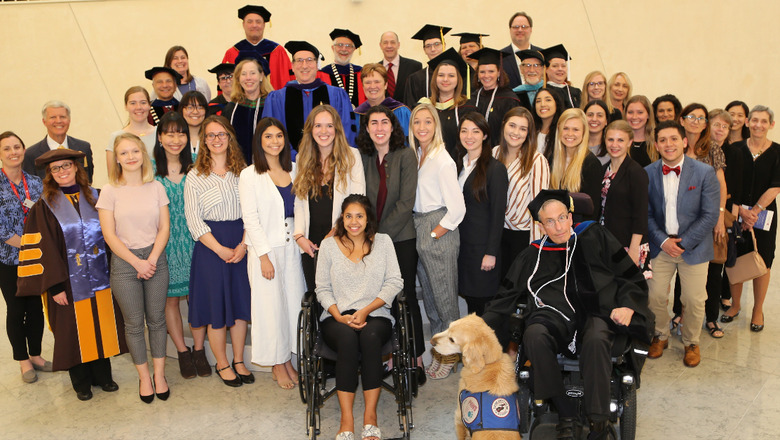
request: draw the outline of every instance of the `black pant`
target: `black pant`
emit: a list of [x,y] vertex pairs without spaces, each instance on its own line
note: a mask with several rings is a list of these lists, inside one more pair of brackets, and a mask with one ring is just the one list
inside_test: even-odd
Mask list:
[[410,340],[413,350],[413,358],[421,355],[425,350],[423,327],[419,302],[417,297],[415,284],[418,259],[416,248],[416,238],[398,242],[394,242],[394,246],[404,284],[403,290],[407,300],[407,306],[413,322],[414,336],[414,340]]
[[[383,374],[382,359],[382,347],[391,338],[392,328],[390,319],[368,316],[366,320],[366,326],[357,331],[346,325],[338,322],[334,318],[329,317],[322,321],[321,326],[324,340],[327,345],[337,352],[336,371],[336,390],[341,391],[355,393],[358,383],[358,368],[360,367],[362,379],[363,390],[370,390],[380,387]],[[344,314],[349,314],[355,311],[345,311]]]
[[110,358],[104,358],[76,365],[68,370],[73,388],[77,392],[86,392],[90,390],[91,386],[100,386],[109,384],[113,381],[112,376]]
[[17,297],[17,266],[10,266],[0,262],[0,287],[7,306],[6,329],[12,348],[14,361],[28,360],[30,356],[39,356],[41,352],[41,344],[43,333],[44,321],[41,298],[40,296],[33,296]]
[[486,304],[491,301],[494,297],[479,297],[463,296],[467,304],[467,308],[468,314],[476,313],[476,315],[481,317],[484,312]]
[[301,256],[302,267],[306,284],[307,291],[314,292],[316,284],[315,282],[316,272],[316,268],[315,259],[311,257],[308,254],[304,253]]
[[[586,412],[591,421],[604,421],[609,417],[611,363],[610,352],[614,338],[614,334],[603,319],[590,316],[586,322],[583,331],[579,362],[584,381],[585,395],[583,399]],[[523,348],[526,356],[530,359],[533,377],[534,399],[551,399],[565,396],[561,371],[556,357],[563,347],[559,347],[555,338],[544,325],[536,323],[528,326],[523,337]]]

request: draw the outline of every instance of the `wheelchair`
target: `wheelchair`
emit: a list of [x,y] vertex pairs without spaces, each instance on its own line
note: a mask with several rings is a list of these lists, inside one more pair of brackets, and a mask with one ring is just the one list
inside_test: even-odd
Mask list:
[[[619,422],[619,439],[624,440],[634,440],[636,433],[637,401],[636,391],[640,385],[640,373],[647,355],[647,347],[632,341],[626,334],[617,334],[613,343],[611,356],[613,368],[610,383],[610,421],[613,425]],[[533,396],[533,384],[530,363],[525,360],[518,350],[517,379],[519,387],[518,396],[520,416],[520,433],[528,433],[528,438],[533,439],[535,432],[545,438],[551,432],[554,439],[555,426],[558,422],[558,416],[553,406],[547,401],[535,400]],[[584,381],[580,370],[579,361],[559,354],[558,363],[562,371],[565,393],[578,410],[580,422],[584,427],[588,425],[583,403],[584,391]]]
[[[302,308],[298,320],[298,336],[297,341],[299,388],[301,401],[306,405],[306,430],[308,439],[316,439],[320,433],[320,409],[326,400],[336,394],[335,378],[329,387],[327,380],[333,378],[337,353],[325,344],[321,333],[319,319],[323,311],[313,292],[307,292],[302,301]],[[412,318],[407,306],[403,292],[400,292],[393,304],[393,313],[396,320],[391,338],[382,349],[383,357],[391,356],[393,363],[392,369],[386,373],[382,384],[383,388],[393,393],[397,404],[398,423],[404,439],[409,439],[414,426],[413,420],[412,401],[417,392],[416,371],[416,362],[411,345],[413,340],[413,331]]]

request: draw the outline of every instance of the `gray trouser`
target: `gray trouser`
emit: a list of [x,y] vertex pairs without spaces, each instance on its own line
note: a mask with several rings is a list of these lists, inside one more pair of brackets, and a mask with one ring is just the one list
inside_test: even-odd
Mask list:
[[417,269],[417,274],[422,288],[425,310],[429,320],[432,335],[445,330],[451,322],[459,318],[457,287],[458,277],[457,264],[460,241],[458,230],[450,231],[437,240],[433,239],[430,234],[446,213],[446,208],[442,208],[426,213],[414,213],[414,220],[416,235],[416,245],[419,258]]
[[[148,328],[150,347],[152,358],[164,358],[166,354],[167,331],[166,324],[165,309],[169,280],[168,266],[165,251],[157,259],[157,268],[153,277],[148,280],[138,279],[136,269],[130,264],[114,254],[111,261],[110,282],[113,294],[124,317],[126,341],[134,363],[140,365],[147,362],[146,344],[144,333],[144,320]],[[133,254],[142,259],[147,259],[153,246],[140,249],[129,249]]]

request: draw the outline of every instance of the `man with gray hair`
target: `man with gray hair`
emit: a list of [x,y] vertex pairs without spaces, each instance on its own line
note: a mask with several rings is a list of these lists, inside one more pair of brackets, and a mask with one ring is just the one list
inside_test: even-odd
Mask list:
[[42,121],[47,130],[47,136],[41,141],[28,148],[25,154],[23,165],[23,170],[29,174],[34,174],[43,179],[45,175],[45,169],[39,169],[35,167],[35,159],[44,153],[51,150],[64,148],[84,152],[86,155],[83,164],[91,185],[93,177],[94,169],[93,158],[90,143],[67,135],[71,120],[71,111],[68,105],[60,101],[53,100],[44,104],[42,111]]

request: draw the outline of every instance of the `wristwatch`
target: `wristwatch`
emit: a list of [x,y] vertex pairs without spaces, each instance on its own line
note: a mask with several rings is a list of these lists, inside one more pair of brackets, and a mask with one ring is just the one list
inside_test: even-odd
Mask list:
[[435,231],[432,231],[430,234],[430,235],[434,240],[438,240],[439,238]]

